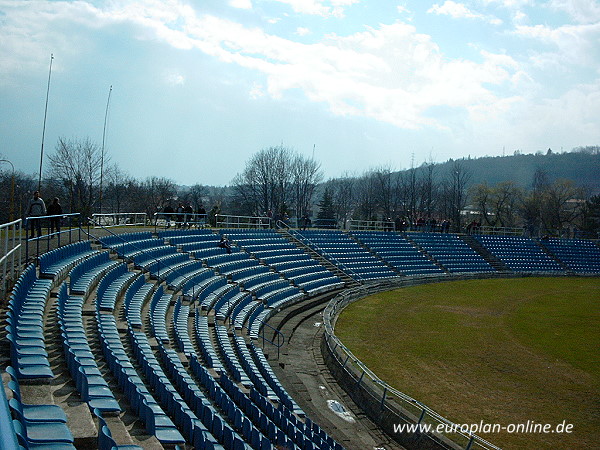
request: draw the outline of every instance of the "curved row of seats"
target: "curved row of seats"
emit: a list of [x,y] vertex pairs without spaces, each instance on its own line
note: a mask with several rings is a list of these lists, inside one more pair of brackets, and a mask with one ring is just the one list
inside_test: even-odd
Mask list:
[[512,236],[476,235],[475,237],[487,250],[501,261],[511,270],[518,272],[564,272],[565,269],[552,257],[535,241],[529,237]]
[[[103,257],[93,256],[72,274],[76,292],[68,293],[68,281],[61,285],[59,300],[59,315],[64,335],[69,334],[64,340],[65,355],[71,372],[83,400],[87,400],[91,409],[99,412],[118,411],[118,404],[113,400],[114,409],[109,407],[107,402],[110,389],[91,361],[89,346],[82,331],[81,315],[84,299],[96,281],[98,286],[94,300],[99,337],[107,363],[130,405],[145,424],[147,432],[154,434],[162,443],[195,442],[203,448],[223,446],[227,448],[271,448],[270,437],[283,445],[304,448],[332,448],[337,447],[330,438],[328,446],[324,446],[323,434],[309,433],[300,426],[297,417],[283,405],[294,406],[287,395],[280,394],[282,399],[266,386],[266,382],[260,375],[254,380],[262,380],[262,385],[255,388],[268,394],[285,410],[279,413],[279,421],[286,426],[284,431],[278,428],[264,412],[252,413],[255,417],[247,419],[232,407],[228,406],[230,414],[219,415],[218,409],[210,416],[197,417],[198,409],[185,408],[183,395],[178,395],[160,371],[165,366],[178,366],[173,354],[166,323],[167,311],[171,306],[171,299],[162,286],[157,289],[146,277],[130,271],[125,264],[107,260]],[[277,294],[291,293],[298,294],[299,290],[281,277],[264,277],[245,281],[253,294],[241,296],[253,309],[237,304],[230,312],[242,327],[250,312],[257,306],[263,306],[259,299],[279,298]],[[174,303],[171,327],[176,338],[173,344],[181,346],[186,357],[196,357],[186,328],[190,309],[180,296]],[[175,278],[196,282],[197,294],[189,297],[194,301],[208,298],[199,295],[209,289],[213,293],[222,285],[198,286],[197,272],[208,272],[208,278],[228,281],[226,277],[196,266],[187,276],[179,274]],[[129,360],[116,323],[121,297],[135,361]],[[155,252],[155,246],[150,245],[136,253],[122,254],[137,265],[140,258],[145,258],[147,270],[152,270],[153,257],[171,255],[168,251]],[[153,333],[158,330],[160,363],[152,350],[147,336],[142,330],[144,325],[143,308],[144,304],[150,304],[148,319],[152,324]],[[227,348],[229,361],[238,360],[237,369],[244,371],[232,346],[227,328],[220,324],[221,348]],[[98,435],[105,440],[111,438],[110,431],[103,425]],[[245,407],[237,410],[259,411],[248,397]],[[222,370],[220,382],[226,385],[226,374],[232,371]],[[211,436],[203,427],[206,421],[211,422]],[[221,395],[219,405],[232,405],[231,399],[224,403]],[[248,387],[255,387],[247,376]],[[240,425],[243,429],[236,431],[235,424]],[[236,349],[240,348],[241,342],[236,342]],[[179,259],[176,264],[182,265],[184,261]],[[248,356],[247,350],[239,354]]]

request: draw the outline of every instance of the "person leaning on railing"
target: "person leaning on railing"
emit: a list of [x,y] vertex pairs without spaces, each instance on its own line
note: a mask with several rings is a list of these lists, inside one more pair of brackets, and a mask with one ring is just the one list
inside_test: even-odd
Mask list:
[[40,237],[41,235],[41,216],[46,215],[46,206],[43,200],[40,196],[39,191],[35,191],[32,198],[29,202],[26,213],[27,218],[29,222],[30,234],[30,239],[34,238],[34,228],[37,232],[37,236]]

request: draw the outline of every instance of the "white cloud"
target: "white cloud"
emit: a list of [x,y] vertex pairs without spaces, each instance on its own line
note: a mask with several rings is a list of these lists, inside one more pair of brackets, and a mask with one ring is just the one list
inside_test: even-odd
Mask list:
[[[103,23],[118,23],[133,26],[138,38],[164,42],[178,49],[195,49],[220,60],[262,74],[266,87],[253,89],[254,95],[264,92],[274,98],[283,98],[289,90],[300,89],[309,100],[326,105],[333,114],[367,117],[409,129],[428,127],[445,128],[444,124],[431,117],[427,110],[440,105],[461,109],[480,118],[485,116],[485,105],[502,102],[490,87],[509,83],[518,65],[506,55],[481,54],[482,62],[446,58],[430,36],[418,33],[415,27],[402,23],[384,25],[346,36],[330,35],[321,43],[308,45],[271,35],[258,28],[250,28],[234,22],[207,15],[199,15],[187,5],[175,0],[141,0],[137,2],[112,2],[110,8],[100,10],[87,6],[89,26],[99,27]],[[66,24],[83,20],[75,14],[68,14],[64,4],[53,3],[57,16],[63,13],[62,19]],[[169,81],[174,84],[185,82],[176,73]],[[41,34],[50,33],[47,23],[35,32]],[[309,1],[303,4],[324,6],[322,2]],[[346,5],[352,2],[337,1],[335,5]]]
[[517,25],[513,33],[519,36],[536,40],[553,47],[553,51],[537,53],[532,56],[532,60],[540,67],[549,67],[567,65],[598,67],[598,62],[600,58],[600,48],[598,44],[600,40],[600,22],[592,24],[576,25],[565,25],[554,28],[544,25],[535,25],[531,26]]
[[451,0],[446,0],[443,5],[435,4],[426,12],[441,15],[446,15],[458,19],[463,18],[484,20],[494,25],[499,25],[503,22],[495,17],[488,16],[472,11],[464,4],[455,2]]
[[185,84],[185,78],[182,74],[175,70],[167,70],[165,76],[166,83],[172,86],[180,86]]
[[254,100],[265,96],[264,87],[262,84],[254,82],[252,86],[249,93],[250,98]]
[[410,13],[410,11],[406,5],[398,5],[397,7],[397,11],[402,14],[402,13],[406,13],[406,14]]
[[535,0],[482,0],[485,5],[497,4],[501,7],[512,10],[516,8],[522,8],[523,6],[532,5],[535,3]]
[[273,1],[289,5],[296,13],[326,17],[330,17],[331,16],[340,18],[344,16],[344,7],[353,5],[360,2],[360,0],[271,0]]
[[600,4],[598,1],[582,0],[551,0],[549,3],[550,7],[557,10],[561,10],[567,12],[576,22],[584,24],[591,24],[600,21]]
[[248,10],[253,8],[252,1],[250,0],[229,0],[229,5],[235,8],[242,9],[248,9]]
[[[2,79],[32,64],[46,69],[50,52],[85,52],[88,47],[84,38],[73,48],[73,28],[100,30],[104,27],[117,25],[134,31],[135,38],[165,43],[175,48],[204,53],[226,63],[252,71],[258,80],[247,90],[250,98],[285,98],[292,90],[302,92],[308,100],[322,104],[334,115],[365,117],[406,129],[450,129],[449,118],[433,114],[439,107],[473,120],[491,135],[500,123],[515,128],[514,116],[523,121],[533,111],[541,131],[543,118],[561,108],[574,116],[568,118],[574,128],[593,136],[592,124],[600,113],[592,101],[599,101],[600,83],[578,85],[556,99],[538,100],[544,89],[523,63],[501,52],[479,52],[477,60],[447,58],[430,36],[419,33],[415,27],[401,22],[373,27],[345,36],[330,34],[320,43],[304,44],[270,34],[262,30],[212,16],[199,14],[187,5],[176,0],[158,0],[130,2],[116,0],[103,8],[96,8],[85,2],[20,2],[0,0],[0,10],[6,14],[0,24],[0,75]],[[516,36],[541,42],[551,47],[548,52],[531,56],[533,62],[548,69],[550,61],[557,65],[580,64],[597,69],[600,23],[556,27],[519,25],[514,32]],[[166,81],[173,85],[185,83],[184,71],[177,69],[166,74]],[[438,9],[454,6],[459,18],[478,14],[445,1]],[[311,4],[330,8],[346,6],[351,2],[312,2]],[[575,110],[586,107],[592,112]],[[307,31],[298,27],[300,35]]]
[[518,10],[513,13],[513,16],[512,20],[515,25],[524,25],[529,22],[529,17],[522,11]]
[[301,36],[305,36],[310,34],[311,33],[310,29],[309,29],[305,27],[298,27],[295,32],[296,35]]

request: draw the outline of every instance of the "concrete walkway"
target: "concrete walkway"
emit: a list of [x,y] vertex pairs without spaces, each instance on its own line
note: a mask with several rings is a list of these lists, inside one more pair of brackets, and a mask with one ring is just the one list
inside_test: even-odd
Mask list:
[[[320,345],[324,330],[322,322],[322,312],[326,304],[327,298],[323,298],[321,303],[307,310],[292,314],[300,308],[294,307],[283,311],[272,317],[268,324],[274,327],[281,327],[281,331],[287,340],[277,360],[277,349],[267,344],[264,352],[269,354],[269,361],[281,383],[307,415],[346,448],[350,450],[381,449],[402,449],[402,447],[381,431],[361,410],[338,385],[326,366],[321,354]],[[286,321],[286,316],[292,317]]]

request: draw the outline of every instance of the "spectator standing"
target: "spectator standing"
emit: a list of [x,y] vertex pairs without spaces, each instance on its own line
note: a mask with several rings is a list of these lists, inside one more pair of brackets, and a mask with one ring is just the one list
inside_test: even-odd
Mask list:
[[176,222],[177,228],[181,228],[183,226],[184,214],[184,207],[182,203],[179,203],[179,204],[176,210]]
[[48,216],[52,216],[49,219],[49,233],[51,234],[55,232],[60,233],[61,226],[61,222],[63,211],[58,197],[55,197],[52,202],[47,208],[47,212]]
[[185,228],[189,228],[191,227],[191,223],[193,219],[193,210],[192,205],[188,203],[184,208],[185,217],[184,220],[184,226]]
[[170,228],[172,215],[175,211],[174,210],[170,203],[164,208],[164,216],[167,228]]
[[198,210],[198,221],[199,227],[204,227],[206,224],[206,218],[207,220],[206,214],[206,210],[202,204],[201,204]]
[[30,199],[29,203],[27,208],[26,215],[29,219],[30,235],[30,239],[34,237],[34,228],[37,232],[37,236],[40,237],[41,235],[41,216],[46,215],[46,206],[43,200],[40,196],[39,191],[35,191],[32,199]]

